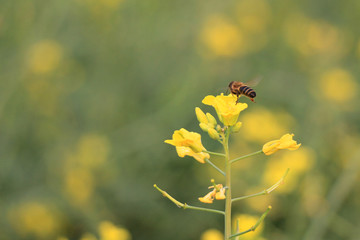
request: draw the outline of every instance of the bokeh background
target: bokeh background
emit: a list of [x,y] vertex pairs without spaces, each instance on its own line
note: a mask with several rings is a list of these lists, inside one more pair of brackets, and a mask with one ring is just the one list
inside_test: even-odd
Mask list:
[[[258,94],[256,104],[242,98],[250,106],[239,116],[243,124],[242,130],[231,138],[230,152],[233,158],[259,150],[263,144],[290,132],[302,146],[298,151],[281,151],[269,157],[260,155],[233,165],[234,196],[252,194],[267,188],[279,180],[287,168],[291,169],[285,183],[270,195],[235,203],[233,216],[240,219],[242,229],[250,226],[271,204],[273,208],[260,229],[242,239],[330,239],[359,239],[360,190],[359,185],[360,151],[359,71],[360,57],[360,1],[258,0],[201,1],[77,0],[48,1],[40,0],[0,0],[0,239],[114,240],[189,239],[220,240],[224,220],[215,214],[179,209],[153,188],[154,182],[180,201],[197,206],[207,206],[196,199],[206,194],[211,178],[223,183],[223,177],[208,165],[203,165],[188,157],[179,158],[173,147],[164,143],[176,129],[184,128],[201,133],[194,110],[197,106],[215,115],[214,110],[200,102],[207,95],[215,95],[225,92],[229,81],[246,81],[259,76],[263,79],[255,88]],[[202,142],[209,151],[221,151],[221,146],[202,132]],[[224,205],[221,201],[210,207],[221,209]],[[221,166],[221,159],[213,158],[213,162]]]

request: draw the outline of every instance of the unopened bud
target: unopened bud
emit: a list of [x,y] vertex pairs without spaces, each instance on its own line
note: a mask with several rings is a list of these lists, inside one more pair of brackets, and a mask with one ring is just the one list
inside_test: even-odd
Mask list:
[[196,107],[195,110],[196,115],[199,122],[201,123],[208,124],[208,120],[204,112],[198,107]]
[[232,128],[232,132],[235,132],[233,133],[239,132],[240,129],[242,125],[242,122],[237,122]]
[[204,123],[200,123],[199,125],[201,129],[205,132],[208,132],[209,126],[208,125]]
[[213,128],[208,128],[208,133],[211,138],[216,140],[220,139],[220,136],[218,132]]
[[214,116],[213,117],[210,113],[206,113],[206,116],[210,124],[214,127],[217,125],[217,122]]

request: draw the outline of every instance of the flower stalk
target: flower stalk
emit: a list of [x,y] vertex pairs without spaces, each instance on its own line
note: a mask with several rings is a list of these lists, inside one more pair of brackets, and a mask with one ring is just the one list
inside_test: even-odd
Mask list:
[[[220,123],[209,113],[205,113],[198,107],[194,110],[199,122],[199,127],[213,139],[222,144],[224,151],[223,153],[209,151],[202,145],[200,133],[191,132],[183,128],[175,131],[171,139],[165,140],[165,142],[174,146],[179,157],[183,157],[188,156],[192,157],[200,163],[207,163],[224,176],[225,184],[217,183],[212,179],[212,186],[209,187],[210,191],[204,196],[197,198],[203,203],[212,204],[214,200],[225,200],[224,207],[224,211],[209,208],[193,206],[180,202],[174,198],[155,184],[154,186],[162,195],[170,200],[179,208],[210,212],[224,215],[224,239],[227,240],[238,237],[251,231],[255,231],[269,213],[271,206],[267,209],[252,227],[247,230],[240,232],[238,223],[235,235],[232,232],[232,203],[246,199],[269,194],[276,189],[282,184],[290,169],[287,169],[283,176],[275,184],[263,191],[249,195],[240,197],[232,198],[232,185],[231,181],[232,169],[232,164],[236,162],[262,153],[265,155],[271,155],[282,149],[295,150],[301,146],[293,138],[294,134],[285,134],[280,139],[271,141],[264,144],[261,150],[236,158],[230,160],[229,143],[230,135],[241,131],[242,123],[238,121],[240,112],[249,106],[245,103],[239,103],[236,96],[231,95],[225,96],[222,94],[217,96],[208,96],[204,98],[202,102],[215,108]],[[210,159],[212,155],[222,157],[225,165],[224,170],[215,165]]]
[[189,209],[203,211],[215,213],[224,215],[225,214],[224,211],[213,209],[198,207],[189,205],[185,203],[182,203],[177,200],[170,195],[165,191],[161,189],[155,184],[153,186],[161,193],[162,193],[163,196],[167,198],[174,203],[177,207],[185,209]]
[[232,201],[233,202],[250,198],[260,196],[269,194],[274,190],[284,183],[284,180],[288,173],[290,169],[288,168],[285,173],[280,180],[270,187],[269,188],[258,193],[245,196],[241,197],[233,198]]
[[225,206],[225,239],[229,239],[231,235],[231,206],[232,208],[231,194],[232,190],[231,185],[231,164],[229,160],[230,159],[229,148],[229,143],[228,145],[230,133],[230,129],[229,128],[225,131],[223,144],[225,155],[225,185],[227,189],[226,193]]
[[252,227],[244,231],[234,234],[229,237],[229,239],[245,234],[252,231],[255,231],[256,229],[263,221],[268,214],[269,212],[272,208],[270,205],[267,209],[258,220]]
[[208,163],[219,172],[223,175],[225,176],[226,175],[225,172],[224,172],[214,164],[208,159],[206,159],[204,160]]
[[240,157],[230,160],[230,164],[231,164],[240,160],[253,156],[264,152],[261,150],[254,152]]

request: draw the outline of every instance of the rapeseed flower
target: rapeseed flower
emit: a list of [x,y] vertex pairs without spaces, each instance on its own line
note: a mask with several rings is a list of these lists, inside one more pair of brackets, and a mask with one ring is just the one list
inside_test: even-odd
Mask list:
[[225,189],[222,184],[218,184],[215,186],[210,186],[209,189],[213,188],[214,189],[203,197],[199,197],[198,200],[204,203],[213,203],[214,198],[215,199],[218,200],[222,200],[226,198],[225,193]]
[[217,113],[219,120],[227,126],[234,126],[237,122],[240,112],[247,108],[248,105],[245,103],[238,103],[237,101],[237,97],[231,94],[224,96],[223,93],[220,95],[214,96],[210,95],[206,96],[203,100],[202,102],[207,105],[213,106],[215,109]]
[[281,149],[285,149],[294,150],[298,149],[301,145],[302,144],[297,144],[297,142],[291,138],[295,135],[293,134],[285,134],[278,140],[274,140],[264,144],[262,150],[265,155],[270,155],[276,152]]
[[179,129],[181,130],[176,130],[172,136],[172,140],[165,140],[165,144],[166,143],[170,144],[176,147],[176,150],[179,157],[183,157],[187,155],[193,157],[198,161],[201,163],[205,163],[205,159],[209,159],[210,157],[209,153],[202,152],[207,150],[204,147],[201,142],[201,135],[198,133],[194,132],[190,132],[183,128]]

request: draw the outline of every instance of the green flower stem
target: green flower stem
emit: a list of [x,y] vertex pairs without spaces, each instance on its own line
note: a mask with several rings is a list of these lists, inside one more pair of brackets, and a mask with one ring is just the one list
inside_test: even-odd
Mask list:
[[219,168],[208,159],[206,159],[204,160],[208,163],[223,175],[225,176],[225,173]]
[[261,150],[258,151],[253,153],[251,153],[247,155],[245,155],[235,159],[233,159],[229,161],[230,163],[231,164],[235,162],[246,158],[249,157],[253,156],[257,154],[263,153],[263,151]]
[[250,228],[249,229],[242,232],[237,233],[230,236],[229,238],[237,237],[238,236],[248,233],[248,232],[255,231],[257,227],[258,227],[268,214],[272,207],[270,205],[268,208],[262,215],[258,220],[255,225],[254,225]]
[[205,150],[202,152],[208,153],[213,155],[225,157],[225,154],[221,153],[213,152]]
[[284,183],[284,180],[288,173],[289,172],[289,168],[288,168],[285,173],[280,180],[273,185],[267,189],[255,194],[245,196],[232,199],[232,203],[233,202],[246,199],[263,195],[266,195],[270,193],[278,187]]
[[232,202],[231,197],[231,163],[229,160],[229,149],[228,145],[229,137],[231,131],[232,130],[228,128],[225,132],[225,136],[223,137],[224,141],[223,143],[225,155],[225,184],[227,188],[226,192],[225,205],[225,240],[226,240],[230,239],[231,233],[231,206]]
[[199,207],[189,205],[185,203],[182,203],[178,201],[167,193],[167,192],[161,189],[155,184],[154,183],[154,187],[165,197],[166,197],[176,205],[177,207],[185,209],[189,209],[203,211],[211,212],[220,214],[224,215],[225,214],[224,211],[217,210],[215,209],[211,209]]

